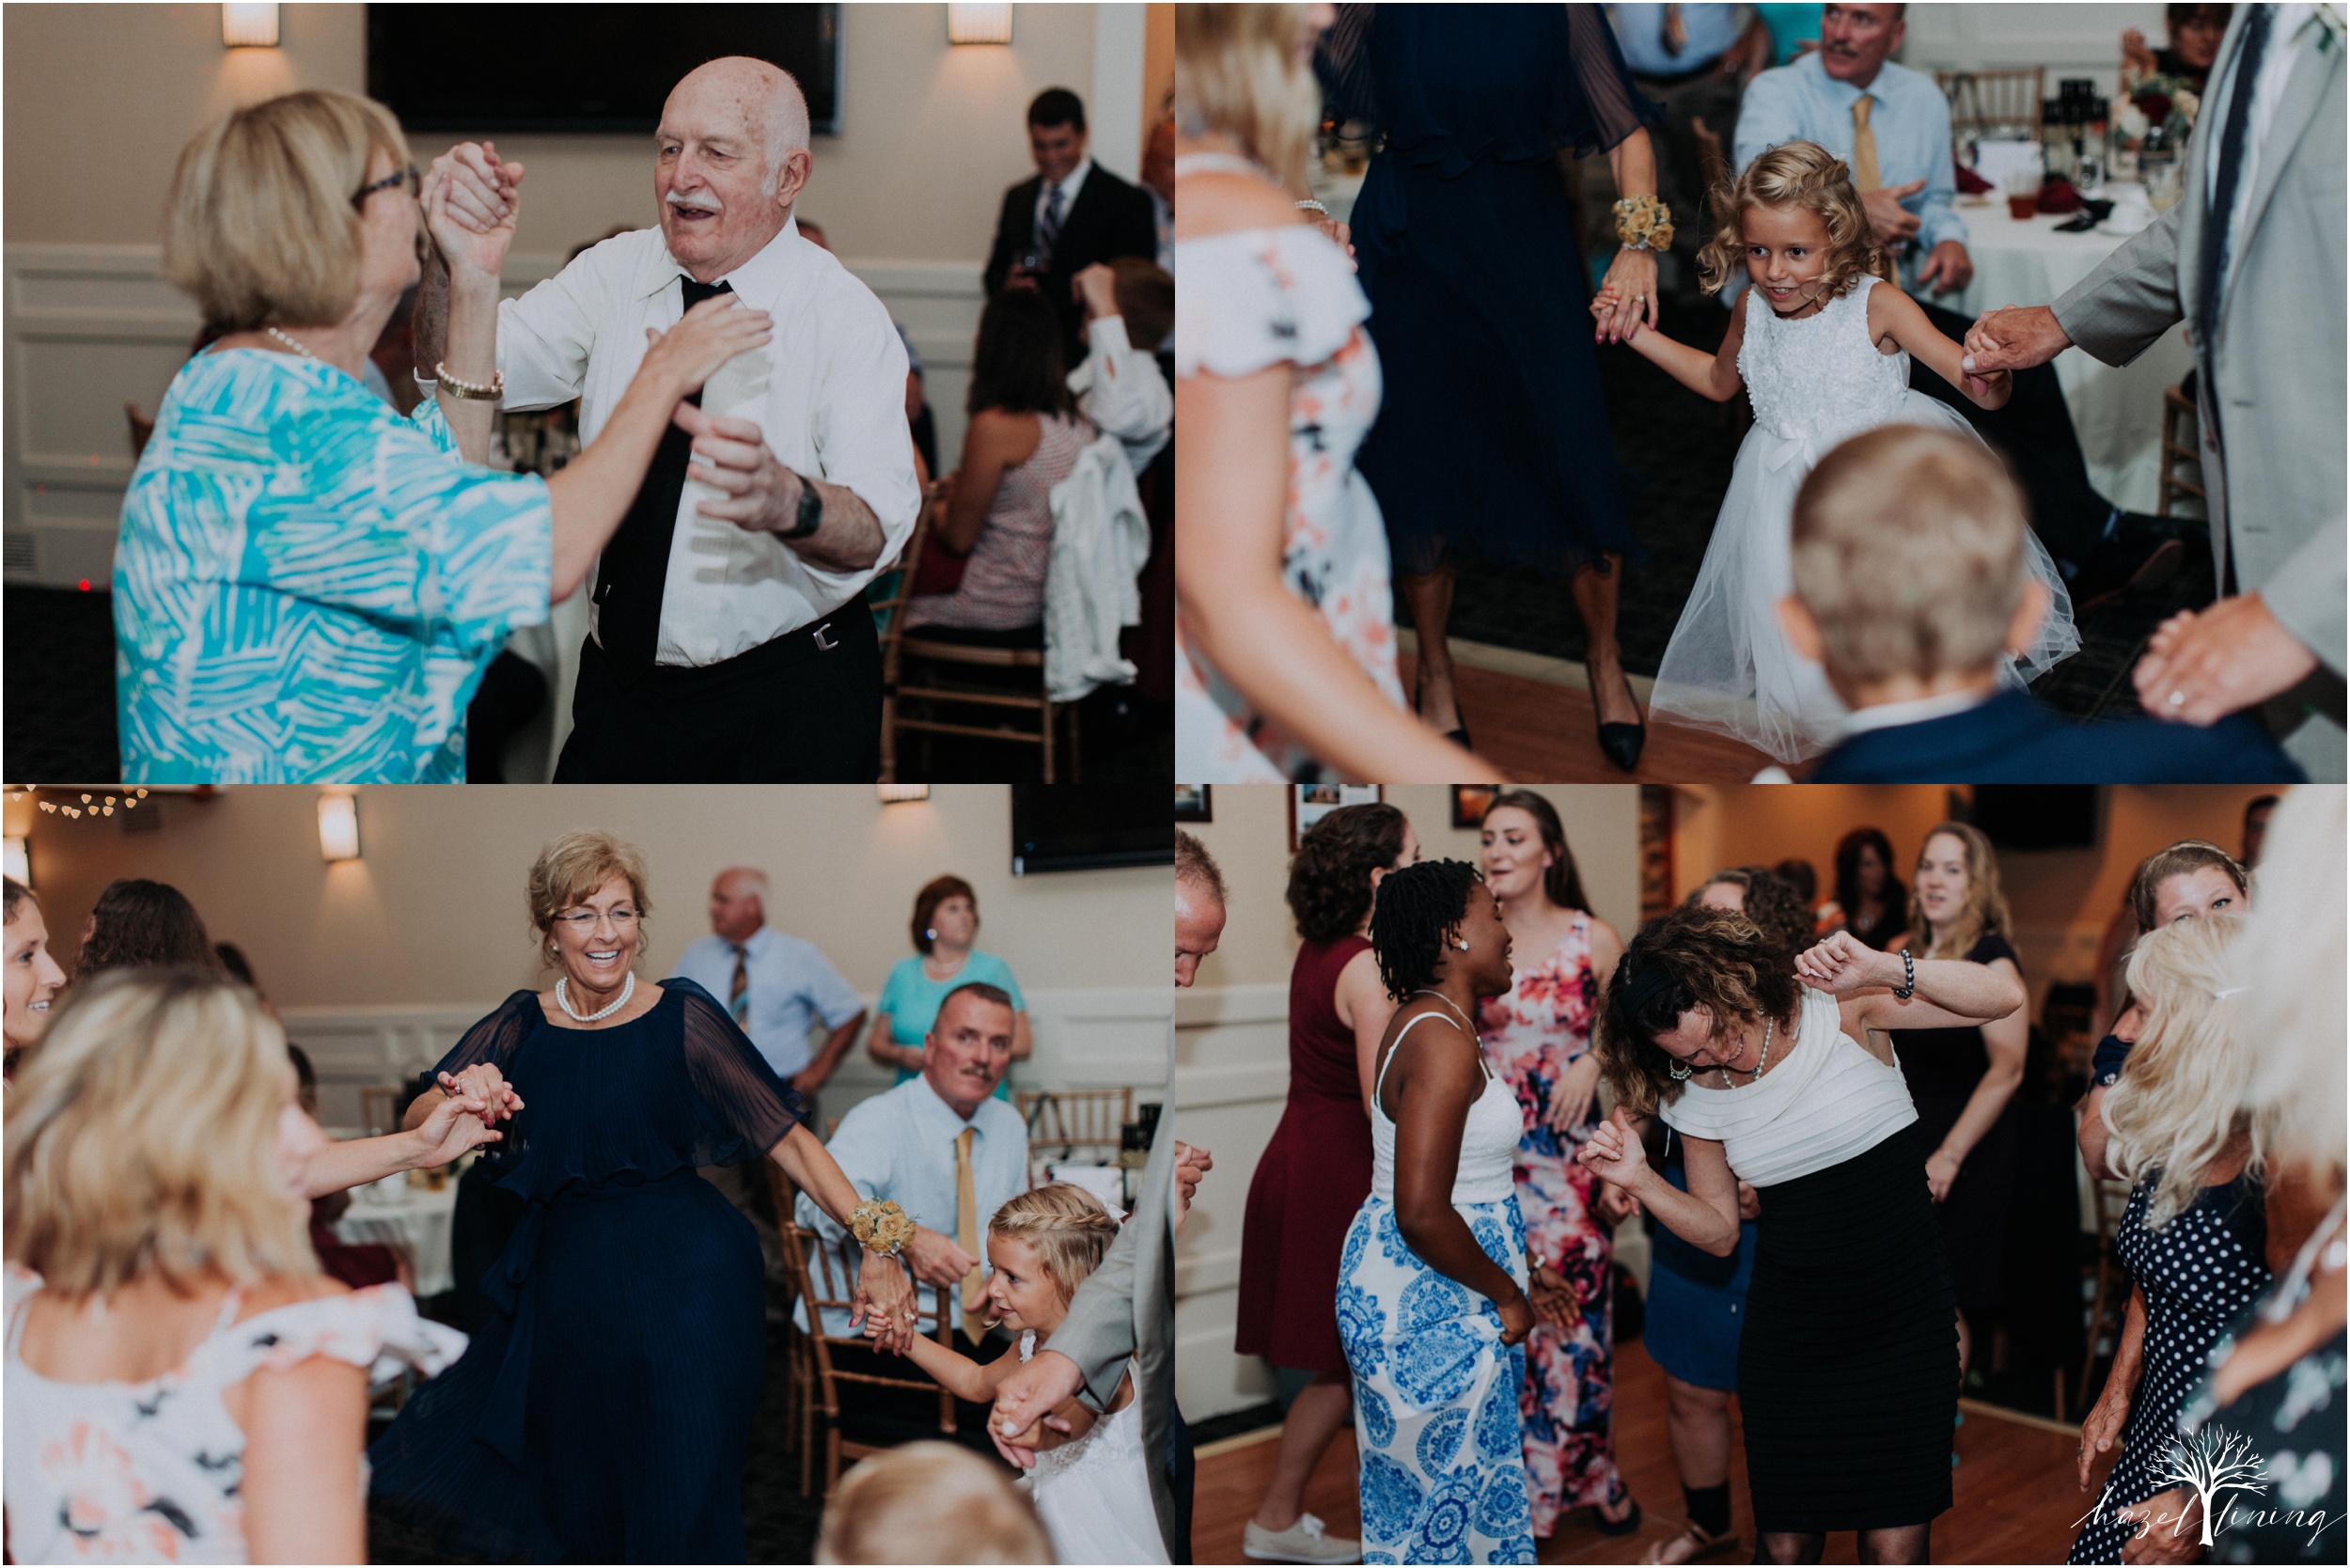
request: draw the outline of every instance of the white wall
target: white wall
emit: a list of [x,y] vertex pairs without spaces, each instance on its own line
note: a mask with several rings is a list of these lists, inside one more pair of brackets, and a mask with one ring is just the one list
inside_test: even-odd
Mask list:
[[2118,90],[2121,32],[2133,26],[2143,32],[2152,47],[2165,46],[2162,4],[2040,4],[2035,3],[1911,4],[1902,63],[1930,74],[1938,68],[2044,66],[2047,96],[2055,97],[2060,78],[2093,78],[2101,94],[2110,96]]
[[[1230,888],[1229,920],[1217,952],[1202,963],[1196,988],[1177,995],[1173,1093],[1184,1139],[1211,1150],[1216,1163],[1177,1243],[1178,1396],[1188,1419],[1200,1419],[1272,1399],[1274,1381],[1265,1362],[1233,1353],[1243,1217],[1255,1168],[1280,1118],[1288,1090],[1287,984],[1297,940],[1282,898],[1289,851],[1286,791],[1276,786],[1214,786],[1210,792],[1214,822],[1186,824],[1217,859]],[[1559,808],[1588,894],[1599,917],[1627,934],[1637,923],[1638,794],[1637,785],[1537,785]],[[1388,786],[1385,798],[1408,815],[1429,856],[1476,859],[1476,830],[1450,827],[1448,786]]]
[[[282,5],[279,49],[224,51],[215,5],[8,5],[0,14],[5,44],[5,390],[0,390],[0,487],[8,580],[105,586],[130,458],[123,403],[152,413],[199,324],[192,305],[157,278],[161,212],[177,152],[196,128],[232,106],[302,86],[365,89],[364,12],[358,5]],[[959,461],[971,341],[981,303],[978,280],[1004,187],[1030,174],[1023,120],[1026,102],[1045,86],[1071,86],[1094,104],[1096,156],[1127,179],[1136,174],[1152,49],[1142,6],[1018,5],[1010,46],[948,46],[942,5],[856,5],[844,8],[841,135],[816,138],[814,173],[798,212],[823,225],[835,248],[908,329],[925,364],[946,465]],[[654,217],[645,138],[603,134],[501,137],[499,149],[529,171],[507,285],[514,292],[553,273],[574,244]]]

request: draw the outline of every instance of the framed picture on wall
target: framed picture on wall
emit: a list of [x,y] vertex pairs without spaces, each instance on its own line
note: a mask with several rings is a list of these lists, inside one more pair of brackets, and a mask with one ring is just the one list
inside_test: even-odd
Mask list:
[[1377,803],[1383,799],[1384,787],[1379,785],[1298,784],[1290,788],[1290,847],[1293,852],[1298,846],[1301,835],[1331,811],[1344,806]]
[[1212,822],[1211,786],[1200,784],[1192,785],[1177,784],[1174,788],[1174,821],[1207,823]]
[[1451,826],[1456,829],[1477,829],[1501,791],[1498,785],[1483,784],[1480,785],[1455,785],[1450,787],[1451,811]]

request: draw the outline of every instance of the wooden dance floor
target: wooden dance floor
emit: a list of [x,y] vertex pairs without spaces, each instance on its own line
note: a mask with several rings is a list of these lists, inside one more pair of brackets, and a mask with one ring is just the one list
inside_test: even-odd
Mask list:
[[[1593,704],[1577,666],[1570,667],[1563,661],[1512,657],[1507,651],[1455,644],[1457,696],[1477,751],[1515,782],[1569,782],[1745,783],[1773,761],[1769,756],[1728,738],[1694,729],[1650,723],[1639,769],[1629,775],[1616,768],[1598,748]],[[1410,693],[1414,665],[1407,635],[1400,663],[1405,693]],[[1636,678],[1634,686],[1645,708],[1649,682]],[[1509,670],[1482,666],[1504,664],[1521,667]]]
[[[1935,1522],[1932,1560],[1938,1563],[2061,1563],[2094,1497],[2078,1492],[2075,1479],[2077,1435],[1970,1409],[1956,1439],[1962,1463],[1954,1474],[1953,1509]],[[1648,1514],[1637,1536],[1611,1540],[1593,1529],[1590,1509],[1568,1513],[1538,1554],[1543,1563],[1638,1562],[1650,1543],[1671,1538],[1679,1529],[1684,1503],[1666,1433],[1666,1392],[1662,1374],[1637,1342],[1620,1347],[1617,1356],[1616,1446],[1625,1480]],[[1239,1437],[1198,1459],[1194,1529],[1194,1557],[1201,1563],[1240,1563],[1244,1529],[1271,1471],[1277,1446],[1269,1432],[1261,1442]],[[1354,1536],[1360,1527],[1352,1432],[1335,1441],[1308,1485],[1306,1504],[1336,1535]],[[1755,1544],[1746,1482],[1742,1428],[1733,1403],[1732,1507],[1743,1551],[1713,1557],[1714,1563],[1748,1562]],[[1856,1562],[1854,1535],[1830,1538],[1825,1562]]]

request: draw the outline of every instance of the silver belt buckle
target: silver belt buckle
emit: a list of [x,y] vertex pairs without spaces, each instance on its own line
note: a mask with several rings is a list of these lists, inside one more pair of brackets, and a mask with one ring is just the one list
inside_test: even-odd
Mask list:
[[815,644],[821,651],[831,651],[838,646],[836,642],[828,639],[827,635],[830,631],[830,623],[826,622],[818,626],[811,635]]

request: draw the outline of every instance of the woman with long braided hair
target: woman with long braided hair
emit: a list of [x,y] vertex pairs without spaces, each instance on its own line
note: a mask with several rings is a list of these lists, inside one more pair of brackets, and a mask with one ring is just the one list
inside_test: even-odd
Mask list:
[[1382,983],[1398,1005],[1378,1049],[1371,1094],[1372,1188],[1347,1234],[1340,1267],[1337,1317],[1354,1381],[1365,1560],[1533,1562],[1534,1555],[1518,1396],[1526,1377],[1524,1343],[1539,1314],[1557,1326],[1573,1312],[1573,1295],[1554,1273],[1530,1267],[1512,1171],[1523,1119],[1509,1083],[1485,1070],[1472,1020],[1479,1003],[1511,989],[1510,937],[1496,901],[1469,864],[1447,859],[1397,868],[1381,881],[1369,931]]

